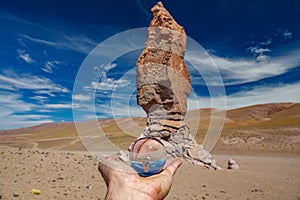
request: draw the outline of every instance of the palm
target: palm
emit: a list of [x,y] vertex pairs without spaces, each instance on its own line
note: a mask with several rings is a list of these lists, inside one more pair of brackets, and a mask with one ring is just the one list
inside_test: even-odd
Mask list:
[[[159,174],[148,177],[141,177],[130,167],[123,163],[119,161],[114,160],[110,160],[102,162],[99,166],[99,170],[108,187],[108,188],[113,187],[120,188],[128,193],[133,192],[132,195],[137,192],[149,196],[153,199],[164,199],[168,194],[172,184],[173,176],[178,168],[182,162],[180,159],[175,160],[169,159],[168,163],[163,171]],[[113,190],[115,188],[110,188]]]

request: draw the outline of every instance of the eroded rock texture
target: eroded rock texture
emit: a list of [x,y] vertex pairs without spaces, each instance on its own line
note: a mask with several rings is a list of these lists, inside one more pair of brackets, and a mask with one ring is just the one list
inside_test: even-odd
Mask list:
[[148,122],[147,127],[151,134],[162,137],[169,137],[171,134],[176,132],[182,125],[187,109],[187,97],[190,92],[190,79],[187,68],[184,62],[184,57],[186,46],[186,35],[182,26],[178,25],[169,13],[160,2],[152,8],[153,18],[150,24],[147,41],[144,49],[137,62],[137,82],[138,94],[137,96],[138,104],[143,107],[148,116]]
[[153,14],[153,18],[149,25],[147,40],[144,48],[137,62],[137,74],[136,83],[138,91],[137,98],[138,103],[148,115],[147,126],[140,137],[154,137],[158,138],[164,142],[167,148],[168,153],[174,156],[185,156],[188,160],[196,163],[198,162],[205,165],[211,165],[212,160],[211,156],[208,152],[204,151],[201,145],[197,145],[194,139],[190,133],[189,127],[183,123],[187,110],[187,97],[190,93],[190,79],[188,71],[184,61],[184,57],[186,49],[186,34],[183,27],[178,24],[164,7],[160,1],[151,9]]

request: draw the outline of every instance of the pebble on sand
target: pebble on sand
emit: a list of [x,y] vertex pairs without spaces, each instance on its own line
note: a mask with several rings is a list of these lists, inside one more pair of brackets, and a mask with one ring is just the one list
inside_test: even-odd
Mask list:
[[227,169],[234,170],[238,170],[239,168],[238,162],[235,160],[231,158],[232,159],[228,160],[228,165]]
[[36,189],[32,189],[31,193],[32,191],[32,194],[39,195],[41,194],[41,190]]

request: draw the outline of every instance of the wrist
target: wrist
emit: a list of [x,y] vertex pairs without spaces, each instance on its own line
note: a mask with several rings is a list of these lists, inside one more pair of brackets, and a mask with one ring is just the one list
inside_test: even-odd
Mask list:
[[136,186],[138,185],[130,186],[125,185],[127,186],[117,184],[113,184],[108,186],[107,193],[105,199],[106,200],[157,200],[157,194],[149,191],[144,190],[140,190],[139,187]]
[[133,191],[132,189],[128,191],[128,190],[108,189],[107,193],[105,197],[105,200],[155,200],[157,199],[153,197],[149,194],[144,193],[139,191]]

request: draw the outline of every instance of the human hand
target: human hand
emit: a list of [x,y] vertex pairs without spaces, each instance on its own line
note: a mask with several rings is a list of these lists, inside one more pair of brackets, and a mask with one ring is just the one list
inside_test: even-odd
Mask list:
[[147,177],[142,177],[137,174],[132,168],[121,161],[115,156],[113,156],[99,163],[98,168],[102,176],[106,183],[107,187],[106,200],[127,200],[131,199],[140,200],[161,200],[165,198],[168,194],[170,190],[173,181],[173,177],[178,167],[182,164],[182,160],[178,158],[169,158],[162,172],[158,174]]

